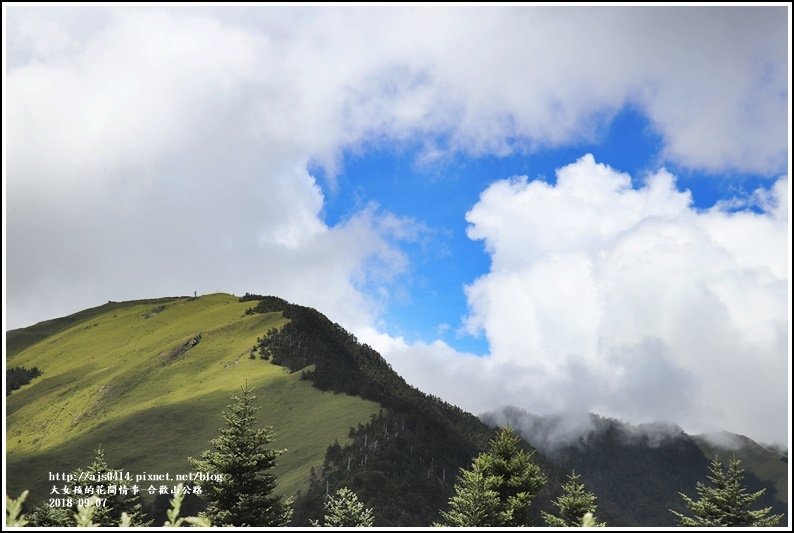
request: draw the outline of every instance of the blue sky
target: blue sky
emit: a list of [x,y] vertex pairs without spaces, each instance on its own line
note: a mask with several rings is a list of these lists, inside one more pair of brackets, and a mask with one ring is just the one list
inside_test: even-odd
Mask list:
[[489,258],[481,242],[467,238],[464,214],[477,203],[480,193],[493,181],[520,175],[555,183],[555,170],[589,153],[618,170],[631,175],[633,187],[640,187],[647,174],[664,166],[676,174],[679,189],[691,191],[694,209],[706,210],[721,200],[748,197],[758,188],[769,188],[775,181],[770,175],[737,172],[731,169],[715,172],[704,172],[664,162],[661,157],[662,141],[647,118],[631,105],[619,111],[592,141],[506,156],[456,156],[429,162],[422,161],[421,147],[378,145],[343,154],[340,174],[329,177],[321,166],[312,168],[325,194],[324,215],[326,223],[334,226],[372,201],[381,209],[415,219],[426,226],[427,232],[420,241],[404,246],[413,261],[411,271],[401,285],[399,295],[391,300],[381,318],[382,329],[412,341],[430,341],[439,337],[458,350],[479,355],[488,355],[488,344],[483,335],[467,333],[461,324],[468,310],[463,287],[488,271]]
[[789,7],[429,7],[234,7],[4,6],[6,61],[4,84],[5,328],[20,327],[106,302],[195,292],[270,293],[318,309],[377,349],[411,384],[477,413],[510,404],[538,413],[596,413],[637,422],[669,419],[690,431],[730,430],[781,443],[788,433],[790,234],[788,177],[790,169]]

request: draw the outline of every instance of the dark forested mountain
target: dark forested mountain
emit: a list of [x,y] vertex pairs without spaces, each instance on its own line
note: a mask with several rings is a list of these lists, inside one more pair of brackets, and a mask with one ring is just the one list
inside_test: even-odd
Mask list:
[[781,451],[762,447],[750,439],[725,433],[720,440],[703,436],[691,436],[675,425],[661,423],[634,425],[594,415],[578,422],[578,428],[571,428],[571,422],[560,417],[538,416],[516,408],[506,408],[499,412],[482,415],[483,420],[492,425],[507,424],[513,427],[551,463],[564,471],[575,470],[590,490],[598,496],[599,518],[606,519],[609,525],[646,526],[674,526],[675,520],[669,509],[683,511],[684,507],[678,491],[694,497],[696,482],[706,480],[709,461],[716,455],[724,459],[735,456],[742,459],[745,471],[744,482],[750,492],[766,487],[766,492],[758,502],[761,507],[771,506],[774,513],[787,513],[787,493],[781,494],[777,488],[787,477],[787,456]]
[[280,312],[290,321],[279,330],[271,329],[258,345],[258,353],[295,372],[302,371],[302,377],[319,389],[361,396],[384,407],[372,421],[349,430],[351,441],[343,446],[336,442],[328,448],[323,466],[313,472],[308,490],[297,498],[295,524],[321,517],[323,498],[343,485],[353,489],[366,505],[375,508],[375,525],[415,526],[431,524],[447,501],[459,468],[467,465],[475,455],[484,449],[492,433],[489,428],[474,416],[435,397],[427,395],[408,385],[377,352],[314,309],[288,303],[278,298],[247,295],[242,299],[257,300],[250,313]]

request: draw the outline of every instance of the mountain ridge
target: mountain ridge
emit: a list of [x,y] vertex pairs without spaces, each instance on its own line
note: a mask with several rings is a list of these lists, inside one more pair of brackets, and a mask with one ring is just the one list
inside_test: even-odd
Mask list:
[[[382,432],[389,438],[364,439],[361,465],[352,465],[344,471],[356,476],[382,475],[373,471],[373,456],[382,457],[385,448],[412,435],[418,460],[407,468],[396,466],[389,473],[407,478],[417,494],[427,492],[416,505],[389,506],[396,499],[373,484],[368,498],[379,503],[381,524],[428,525],[450,495],[455,472],[484,447],[492,431],[472,415],[408,386],[380,355],[315,310],[291,304],[279,298],[217,294],[198,297],[115,302],[13,332],[12,343],[17,348],[7,352],[7,366],[37,366],[44,374],[13,393],[7,400],[7,479],[10,492],[31,489],[31,502],[41,501],[47,492],[49,471],[69,471],[89,461],[95,447],[101,443],[112,466],[137,471],[185,471],[187,455],[198,456],[221,425],[220,413],[234,390],[246,381],[257,389],[261,421],[276,428],[275,446],[288,448],[277,470],[280,492],[299,496],[298,510],[315,508],[324,495],[309,490],[313,472],[321,472],[329,451],[345,448],[373,421],[402,417]],[[282,341],[271,356],[261,351],[265,337]],[[314,351],[311,361],[305,358],[307,345]],[[430,475],[423,464],[430,460]]]
[[[668,509],[685,512],[678,491],[694,497],[697,481],[705,482],[709,461],[715,457],[725,460],[735,456],[743,461],[745,483],[751,491],[767,489],[758,505],[772,507],[775,513],[788,513],[787,464],[780,462],[782,453],[763,447],[748,437],[722,432],[741,445],[730,450],[710,443],[701,435],[690,435],[675,424],[658,422],[635,425],[615,419],[589,414],[586,420],[577,420],[576,432],[565,426],[570,423],[560,416],[540,416],[515,407],[507,407],[500,411],[483,414],[482,419],[491,426],[510,425],[550,462],[564,471],[575,471],[599,498],[601,509],[626,525],[675,526],[675,521]],[[559,435],[567,433],[565,440]]]
[[[95,447],[101,443],[115,466],[126,469],[188,471],[187,455],[199,455],[222,424],[221,413],[233,393],[247,381],[258,390],[258,407],[268,409],[270,399],[285,408],[269,411],[262,422],[277,425],[277,445],[292,448],[294,453],[281,460],[282,489],[291,494],[306,482],[293,476],[308,477],[311,466],[322,463],[326,447],[336,439],[345,440],[349,426],[365,421],[378,412],[377,405],[350,396],[322,393],[280,367],[246,357],[258,334],[286,322],[277,314],[250,316],[243,315],[249,304],[237,302],[237,297],[219,294],[200,297],[119,302],[96,308],[24,349],[7,355],[7,366],[38,366],[44,374],[6,398],[8,482],[9,490],[31,489],[31,498],[40,501],[47,486],[47,471],[68,471],[89,462]],[[162,358],[198,334],[202,334],[201,342],[170,362]],[[294,404],[306,409],[309,420],[293,416]],[[325,438],[327,442],[302,442],[301,434]],[[147,434],[161,443],[147,443]]]
[[[278,470],[281,493],[296,495],[296,525],[319,517],[326,492],[347,485],[376,510],[376,525],[427,525],[436,520],[450,495],[457,471],[484,449],[494,430],[477,417],[409,385],[378,353],[318,311],[273,296],[217,294],[108,303],[64,317],[7,332],[6,366],[36,366],[45,372],[7,398],[8,484],[12,491],[32,487],[39,494],[47,485],[35,477],[49,470],[67,471],[86,462],[94,446],[101,440],[112,463],[115,454],[118,468],[148,470],[140,455],[151,454],[156,468],[183,469],[186,455],[200,454],[220,424],[220,411],[243,379],[258,387],[261,422],[275,426],[278,446],[290,448]],[[668,508],[682,509],[678,491],[691,493],[697,480],[705,480],[708,455],[715,451],[705,438],[691,437],[675,426],[652,424],[634,431],[634,442],[626,442],[626,427],[599,417],[602,432],[593,440],[553,450],[535,433],[523,431],[528,449],[538,448],[536,459],[550,479],[533,505],[534,520],[540,524],[539,509],[548,510],[566,475],[573,468],[599,497],[599,517],[612,525],[673,525]],[[769,456],[757,451],[752,468],[767,469],[750,482],[780,496],[788,475]],[[498,422],[520,427],[528,414],[515,411]],[[637,476],[647,470],[658,473],[664,483]],[[651,440],[650,435],[667,433],[673,444]],[[151,446],[152,436],[162,439],[166,446]],[[52,429],[63,438],[48,443]],[[38,409],[42,415],[25,422]]]

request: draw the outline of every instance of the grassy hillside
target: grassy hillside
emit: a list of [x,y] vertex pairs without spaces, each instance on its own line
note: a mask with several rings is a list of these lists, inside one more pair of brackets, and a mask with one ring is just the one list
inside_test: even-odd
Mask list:
[[94,448],[101,444],[111,465],[134,473],[189,472],[186,456],[201,454],[222,424],[221,413],[232,395],[246,382],[256,390],[260,422],[275,426],[278,437],[274,445],[290,450],[279,459],[280,492],[290,494],[305,484],[311,468],[322,464],[327,447],[336,440],[346,443],[349,427],[368,422],[379,410],[379,404],[352,396],[320,391],[296,374],[262,359],[250,360],[249,350],[266,330],[283,326],[287,321],[281,313],[245,314],[251,303],[240,303],[232,295],[218,294],[196,298],[179,298],[110,304],[8,334],[7,366],[38,367],[44,374],[7,398],[7,489],[12,495],[28,487],[33,501],[43,500],[49,492],[48,472],[67,471],[90,462]]
[[47,320],[28,327],[11,330],[6,333],[7,353],[8,357],[16,354],[35,343],[47,337],[64,330],[78,323],[86,321],[93,317],[116,309],[128,307],[135,304],[150,304],[154,305],[179,299],[179,297],[166,297],[168,298],[150,299],[126,302],[117,302],[109,301],[105,304],[96,307],[83,310],[68,316]]

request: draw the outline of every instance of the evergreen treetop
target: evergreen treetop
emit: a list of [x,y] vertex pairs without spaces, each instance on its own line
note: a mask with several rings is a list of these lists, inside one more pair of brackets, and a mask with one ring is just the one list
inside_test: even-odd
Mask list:
[[512,516],[506,514],[501,504],[497,490],[500,480],[494,476],[487,475],[483,472],[481,464],[475,461],[470,471],[462,468],[455,486],[455,494],[449,499],[449,511],[442,511],[442,517],[443,525],[458,527],[491,527],[502,526],[511,520]]
[[529,510],[531,502],[546,482],[546,478],[537,464],[532,461],[534,453],[525,449],[519,436],[511,428],[501,428],[495,437],[490,441],[488,450],[474,459],[471,470],[462,469],[455,488],[456,492],[449,502],[450,511],[442,513],[444,520],[451,525],[528,526],[530,522]]
[[583,525],[585,516],[589,515],[587,522],[589,527],[596,527],[606,525],[597,521],[595,517],[596,503],[597,498],[594,494],[586,490],[584,484],[580,482],[580,476],[573,471],[568,476],[568,481],[562,486],[563,494],[553,502],[558,510],[558,516],[542,511],[543,518],[547,525],[553,527],[579,527]]
[[530,526],[529,509],[531,502],[545,484],[547,480],[539,466],[533,462],[534,452],[525,449],[519,436],[510,427],[503,427],[489,443],[489,450],[475,459],[479,463],[484,475],[494,477],[500,481],[495,488],[501,504],[500,512],[505,519],[504,526]]
[[372,527],[374,522],[373,510],[370,508],[366,508],[353,491],[346,487],[342,487],[325,502],[325,513],[322,524],[313,520],[312,525],[316,526],[335,527]]
[[710,464],[709,486],[699,481],[696,486],[698,500],[693,499],[683,493],[679,493],[693,516],[688,516],[671,510],[681,526],[700,527],[769,527],[777,525],[784,515],[770,515],[771,507],[751,510],[751,507],[765,491],[765,488],[749,494],[743,484],[743,471],[740,467],[741,460],[734,458],[729,461],[727,469],[723,469],[723,465],[716,457]]
[[257,428],[255,413],[258,408],[252,403],[256,396],[246,387],[241,388],[241,394],[232,397],[233,402],[223,414],[226,427],[220,429],[220,436],[209,441],[213,449],[203,452],[200,459],[188,458],[197,471],[221,477],[221,481],[210,481],[202,483],[202,490],[208,505],[202,515],[216,525],[229,526],[285,526],[291,518],[291,501],[281,502],[281,496],[272,495],[278,482],[271,470],[276,464],[276,458],[285,451],[268,447],[274,437],[273,427]]

